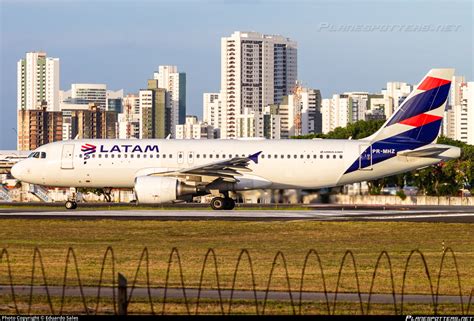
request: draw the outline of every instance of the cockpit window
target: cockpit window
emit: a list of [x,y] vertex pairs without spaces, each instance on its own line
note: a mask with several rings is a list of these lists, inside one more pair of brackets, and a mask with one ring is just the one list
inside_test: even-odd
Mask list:
[[42,159],[46,158],[46,153],[44,152],[33,152],[27,157],[30,158],[42,158]]

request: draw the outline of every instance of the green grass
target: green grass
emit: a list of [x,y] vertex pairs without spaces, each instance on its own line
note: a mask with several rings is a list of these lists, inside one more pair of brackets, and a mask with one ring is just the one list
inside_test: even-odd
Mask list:
[[[242,249],[248,249],[252,259],[257,289],[265,289],[268,284],[270,270],[276,253],[281,250],[285,256],[291,288],[295,290],[299,289],[302,268],[306,253],[311,249],[318,251],[322,262],[328,291],[335,290],[342,257],[348,249],[354,253],[361,292],[369,292],[372,276],[377,258],[381,251],[386,250],[390,256],[394,274],[395,290],[400,294],[406,261],[411,250],[418,249],[425,255],[434,290],[440,265],[443,247],[451,247],[455,252],[460,275],[463,295],[469,295],[474,286],[474,231],[473,224],[439,223],[379,222],[336,222],[290,221],[279,222],[211,221],[84,220],[34,220],[0,219],[0,245],[8,250],[15,284],[29,284],[31,280],[33,251],[36,246],[40,247],[48,284],[62,285],[67,249],[72,246],[77,256],[81,280],[84,285],[97,285],[103,258],[107,247],[112,245],[116,261],[115,271],[123,273],[131,284],[135,275],[143,248],[148,246],[150,262],[150,278],[152,286],[164,286],[169,257],[172,248],[177,246],[181,259],[185,286],[198,287],[204,256],[208,248],[213,248],[217,256],[220,287],[231,288],[238,255]],[[432,293],[420,257],[415,255],[409,265],[405,292],[427,294]],[[451,257],[446,257],[439,289],[440,294],[459,294],[454,263]],[[313,256],[307,269],[304,291],[323,291],[319,269]],[[390,276],[387,261],[383,259],[375,281],[374,293],[391,293]],[[343,267],[339,292],[357,292],[352,262],[348,259]],[[279,257],[269,289],[284,290],[288,288],[282,261]],[[242,260],[237,276],[236,287],[243,289],[251,289],[250,267],[247,260]],[[205,270],[203,286],[213,288],[217,285],[213,261],[209,260]],[[169,278],[169,286],[180,286],[179,269],[174,255]],[[104,282],[110,285],[112,276],[110,256],[106,261],[104,272]],[[0,284],[7,284],[6,264],[4,258],[0,264]],[[144,263],[138,273],[138,286],[144,286],[146,282]],[[69,265],[68,285],[77,284],[74,267]],[[35,284],[41,284],[41,273],[37,262]]]

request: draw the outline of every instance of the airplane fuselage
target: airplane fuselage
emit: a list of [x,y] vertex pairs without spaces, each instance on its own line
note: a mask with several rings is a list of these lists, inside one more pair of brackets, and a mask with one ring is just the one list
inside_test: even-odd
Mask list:
[[[255,188],[267,188],[271,189],[290,188],[314,189],[342,185],[391,175],[438,163],[439,158],[401,156],[396,149],[389,146],[382,148],[370,147],[370,142],[362,140],[172,140],[155,139],[145,140],[111,140],[90,139],[57,142],[45,145],[35,151],[46,153],[36,158],[31,157],[23,161],[23,166],[17,166],[17,175],[30,183],[57,187],[134,188],[135,178],[139,176],[188,168],[238,157],[246,157],[259,152],[258,161],[249,163],[249,171],[236,179],[256,180]],[[456,157],[458,151],[451,148],[444,153],[446,157]],[[385,158],[383,162],[376,163],[377,157]]]

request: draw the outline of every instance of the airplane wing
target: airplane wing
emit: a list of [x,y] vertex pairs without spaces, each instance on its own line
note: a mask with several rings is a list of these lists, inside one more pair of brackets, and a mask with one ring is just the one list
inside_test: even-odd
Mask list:
[[217,179],[218,178],[228,182],[237,182],[236,176],[242,176],[242,172],[252,172],[249,168],[250,162],[258,163],[258,157],[261,153],[261,151],[246,157],[236,157],[220,161],[183,169],[170,172],[161,173],[158,175],[175,176],[205,176]]

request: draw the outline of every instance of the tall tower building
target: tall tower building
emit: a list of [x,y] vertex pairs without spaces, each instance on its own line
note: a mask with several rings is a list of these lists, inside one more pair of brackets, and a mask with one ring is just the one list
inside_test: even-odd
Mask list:
[[158,71],[154,73],[154,79],[158,81],[158,87],[166,90],[166,107],[169,111],[169,123],[167,123],[167,127],[172,135],[172,137],[175,137],[175,131],[176,125],[185,123],[186,113],[186,74],[178,71],[177,66],[159,66]]
[[55,58],[47,57],[45,52],[28,52],[25,59],[20,59],[17,63],[17,106],[18,110],[24,110],[41,109],[41,106],[47,105],[47,111],[59,111],[59,91],[60,75],[59,58]]
[[166,109],[166,89],[162,88],[158,88],[158,80],[152,79],[148,81],[148,87],[139,91],[140,121],[140,138],[144,139],[151,138],[164,138],[171,133],[170,122],[170,109]]
[[242,114],[248,114],[253,112],[262,113],[263,106],[280,103],[283,97],[290,93],[296,82],[297,76],[297,44],[288,38],[277,35],[266,35],[255,32],[235,32],[229,37],[222,37],[221,42],[221,96],[223,107],[223,114],[224,124],[221,130],[221,138],[234,138],[239,136],[236,125],[237,117]]

